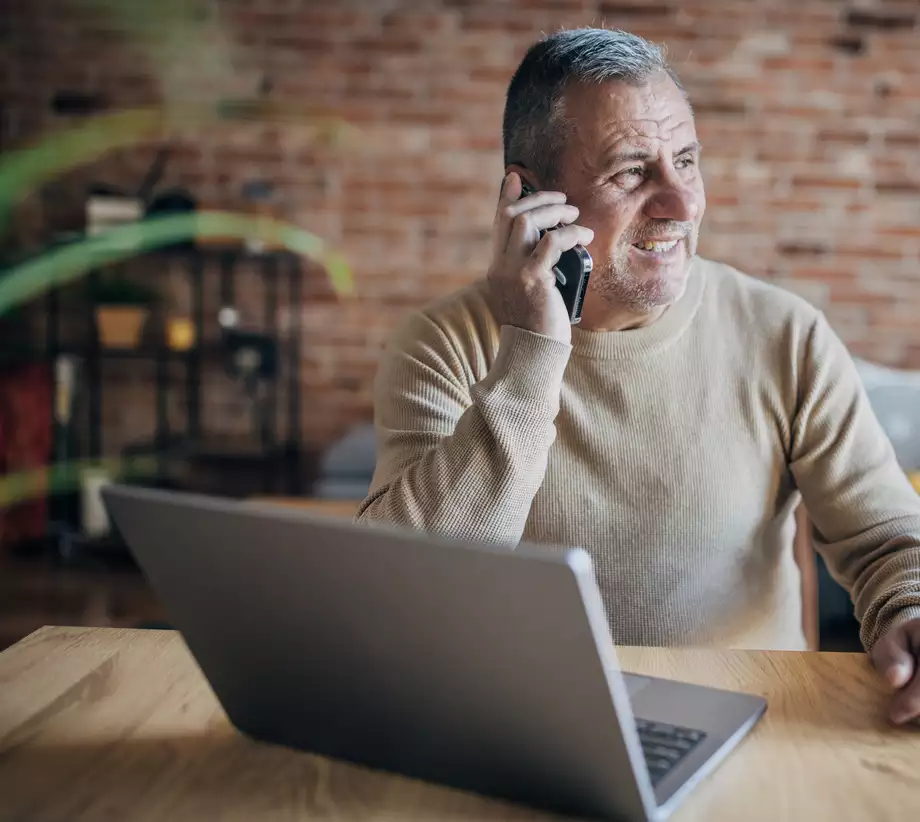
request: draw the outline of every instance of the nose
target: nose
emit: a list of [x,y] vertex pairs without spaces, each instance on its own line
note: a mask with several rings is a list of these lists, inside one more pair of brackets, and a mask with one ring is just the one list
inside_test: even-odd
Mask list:
[[697,194],[680,180],[669,179],[661,182],[659,190],[651,197],[646,206],[646,213],[649,218],[663,220],[686,222],[691,222],[695,220],[699,211],[699,204]]

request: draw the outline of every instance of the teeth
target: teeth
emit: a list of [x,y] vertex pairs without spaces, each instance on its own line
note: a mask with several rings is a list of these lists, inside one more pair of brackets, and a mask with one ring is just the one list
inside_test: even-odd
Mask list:
[[637,243],[636,245],[641,248],[648,251],[653,251],[657,253],[667,252],[676,246],[679,240],[674,240],[667,242],[655,242],[647,241],[643,243]]

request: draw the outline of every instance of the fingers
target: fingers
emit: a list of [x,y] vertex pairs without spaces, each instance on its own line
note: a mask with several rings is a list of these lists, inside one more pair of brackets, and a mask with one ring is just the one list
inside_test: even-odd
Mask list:
[[889,710],[889,716],[894,724],[901,724],[920,719],[920,664],[917,659],[920,654],[920,620],[912,620],[895,626],[876,642],[870,653],[872,663],[892,688],[898,689],[893,698]]
[[554,230],[547,232],[537,245],[533,255],[534,261],[549,273],[556,264],[564,252],[579,244],[585,246],[591,243],[594,237],[594,232],[586,227],[572,224],[563,226]]
[[529,255],[538,241],[540,231],[551,229],[560,224],[568,224],[577,219],[579,211],[576,207],[563,203],[555,203],[536,207],[520,213],[512,217],[512,226],[508,247],[518,249]]
[[510,203],[506,203],[503,216],[512,221],[518,215],[546,206],[565,204],[567,197],[562,192],[548,191],[539,191],[522,198],[517,199]]
[[[556,278],[551,269],[567,245],[589,240],[585,228],[572,232],[566,230],[579,214],[578,209],[567,203],[564,193],[553,191],[538,191],[521,198],[522,184],[520,176],[513,172],[507,176],[500,195],[493,228],[493,255],[487,274],[489,302],[500,324],[520,327],[568,343],[571,339],[571,323],[560,293],[553,286]],[[539,247],[541,255],[539,261],[534,254]],[[547,260],[547,265],[541,264],[540,260]]]
[[555,281],[553,269],[563,253],[578,244],[587,245],[594,239],[593,230],[573,224],[579,215],[579,209],[566,202],[566,194],[556,191],[539,191],[521,198],[522,182],[517,172],[510,172],[504,182],[496,214],[494,261],[493,272],[506,272],[509,276],[518,277],[525,272],[527,277],[545,281],[547,285]]
[[920,671],[917,671],[909,682],[896,693],[892,700],[889,712],[892,722],[899,724],[904,724],[911,721],[920,719]]
[[523,218],[520,216],[547,206],[565,204],[566,197],[563,193],[554,191],[540,191],[522,198],[522,178],[515,172],[510,172],[504,180],[495,216],[495,229],[493,233],[495,241],[495,254],[503,254],[507,247],[512,233],[517,229],[524,238],[528,235],[527,229],[531,229],[531,245],[536,242],[539,230],[551,227],[557,223],[548,222],[541,217],[534,223],[530,222],[534,218],[526,217],[523,225],[518,225],[517,221]]
[[895,627],[876,642],[872,649],[870,656],[873,664],[877,670],[886,680],[891,687],[900,688],[909,682],[914,675],[915,661],[911,649],[910,637],[904,624]]

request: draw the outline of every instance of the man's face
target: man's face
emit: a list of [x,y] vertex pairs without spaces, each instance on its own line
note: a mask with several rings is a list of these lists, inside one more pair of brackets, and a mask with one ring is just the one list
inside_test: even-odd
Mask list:
[[691,110],[678,86],[663,72],[639,88],[618,82],[591,86],[576,85],[566,93],[564,115],[570,125],[555,184],[580,211],[578,222],[596,232],[590,249],[594,262],[591,290],[612,305],[640,312],[671,304],[683,294],[690,265],[697,248],[699,228],[705,209],[705,192],[698,164],[700,151]]

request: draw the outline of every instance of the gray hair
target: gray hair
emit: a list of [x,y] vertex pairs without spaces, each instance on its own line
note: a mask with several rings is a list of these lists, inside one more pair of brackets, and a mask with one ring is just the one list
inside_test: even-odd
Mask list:
[[557,171],[556,162],[565,142],[566,130],[563,115],[563,94],[571,83],[587,84],[618,81],[638,86],[644,84],[655,72],[664,71],[682,88],[676,75],[666,61],[663,48],[636,35],[620,30],[596,28],[581,28],[555,32],[532,45],[523,58],[508,86],[503,122],[504,165],[516,163],[531,169],[546,182],[552,182]]

